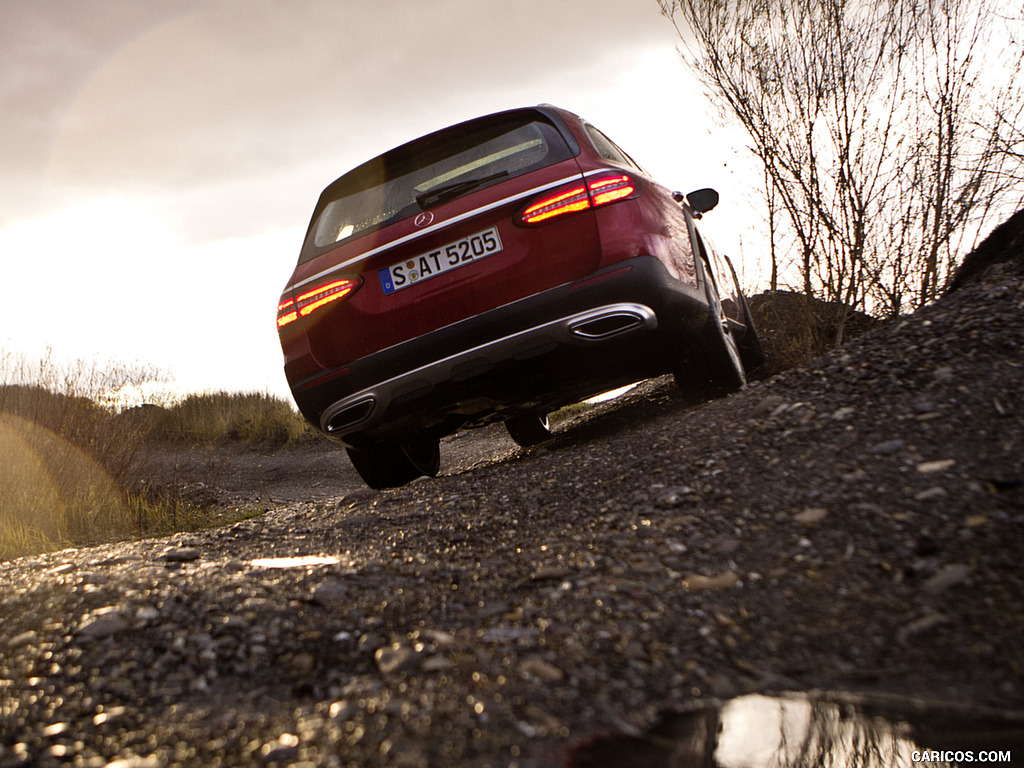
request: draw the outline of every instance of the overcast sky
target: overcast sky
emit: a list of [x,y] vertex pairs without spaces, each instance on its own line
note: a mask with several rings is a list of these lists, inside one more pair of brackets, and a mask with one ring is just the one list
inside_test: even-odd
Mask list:
[[608,133],[664,184],[684,190],[713,185],[723,193],[722,208],[704,220],[715,238],[752,280],[757,270],[738,239],[751,222],[741,203],[743,152],[713,126],[705,100],[677,57],[675,29],[659,15],[656,0],[459,0],[0,0],[0,281],[0,343],[5,353],[39,359],[49,347],[57,359],[108,360],[161,367],[182,390],[264,390],[287,395],[274,324],[276,301],[292,269],[310,213],[322,187],[357,164],[404,141],[464,119],[511,107],[548,102],[576,111]]

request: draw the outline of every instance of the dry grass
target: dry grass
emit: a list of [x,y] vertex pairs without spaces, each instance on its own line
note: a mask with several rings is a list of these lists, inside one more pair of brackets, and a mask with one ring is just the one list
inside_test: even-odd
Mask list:
[[285,401],[264,393],[236,393],[217,392],[191,395],[161,414],[155,431],[164,439],[191,444],[208,444],[226,441],[239,441],[279,447],[311,437],[314,433],[300,415]]
[[148,406],[119,413],[110,405],[122,390],[154,379],[154,372],[114,366],[104,368],[79,363],[62,367],[47,359],[31,367],[8,356],[0,356],[0,560],[66,547],[201,528],[224,521],[222,511],[187,502],[178,494],[168,493],[166,483],[159,494],[152,491],[141,461],[145,446],[152,441],[189,445],[239,441],[277,448],[304,438],[310,431],[286,401],[261,393],[193,395],[170,407]]

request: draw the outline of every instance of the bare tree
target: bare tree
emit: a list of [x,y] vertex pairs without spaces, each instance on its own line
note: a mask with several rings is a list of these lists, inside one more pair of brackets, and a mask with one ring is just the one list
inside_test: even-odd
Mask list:
[[[729,0],[658,0],[662,13],[674,23],[683,42],[682,57],[727,117],[739,121],[749,136],[749,148],[764,167],[770,208],[770,235],[774,269],[777,249],[792,251],[803,292],[852,307],[868,304],[877,312],[894,314],[935,299],[955,265],[963,233],[979,233],[1015,188],[1010,166],[1021,167],[1021,158],[1005,150],[1013,137],[1010,107],[1016,98],[1006,74],[1021,63],[1021,47],[1005,30],[1013,20],[995,14],[999,0]],[[993,67],[987,47],[1002,34],[1007,41],[1002,53],[1011,66]],[[997,83],[988,84],[986,76],[999,68]]]

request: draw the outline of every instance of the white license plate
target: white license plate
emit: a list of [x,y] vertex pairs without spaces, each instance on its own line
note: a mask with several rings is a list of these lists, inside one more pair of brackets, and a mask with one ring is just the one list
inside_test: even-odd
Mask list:
[[433,250],[400,262],[378,271],[384,294],[389,294],[418,284],[429,279],[474,262],[501,251],[503,247],[496,226],[460,239]]

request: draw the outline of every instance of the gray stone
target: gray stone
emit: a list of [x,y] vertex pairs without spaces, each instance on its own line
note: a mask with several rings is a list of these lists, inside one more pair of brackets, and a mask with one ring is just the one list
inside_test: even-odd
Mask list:
[[180,563],[191,562],[199,559],[201,555],[201,551],[195,547],[169,547],[157,558],[162,561],[173,563]]
[[374,655],[378,668],[384,675],[397,674],[412,671],[419,667],[420,660],[417,651],[410,646],[398,643],[394,643],[389,646],[377,649]]
[[22,647],[33,644],[37,639],[37,632],[33,630],[29,630],[18,634],[8,639],[6,643],[7,650],[15,650]]
[[937,573],[925,582],[922,588],[929,593],[938,593],[946,590],[967,580],[973,570],[969,565],[961,564],[951,564],[944,567]]
[[129,624],[123,615],[120,608],[108,607],[98,611],[87,617],[77,631],[77,635],[84,639],[101,639],[128,629]]
[[825,519],[829,512],[823,508],[808,508],[794,515],[794,520],[799,523],[806,526],[813,526]]
[[314,601],[326,607],[333,608],[343,607],[351,603],[349,595],[349,585],[342,580],[337,578],[329,578],[314,588],[312,595]]
[[896,453],[903,449],[906,444],[904,440],[900,439],[893,439],[876,444],[869,449],[869,452],[876,455],[891,455]]

